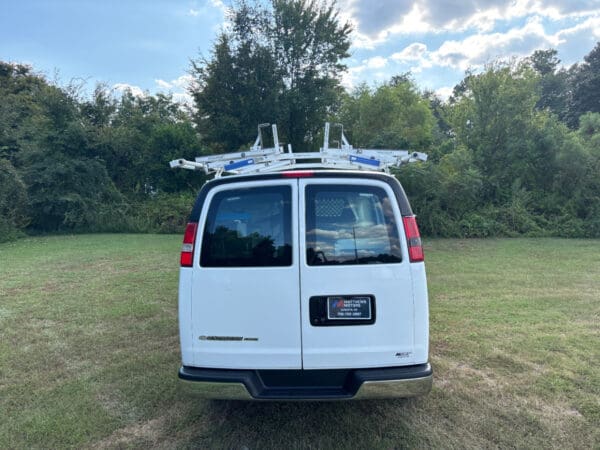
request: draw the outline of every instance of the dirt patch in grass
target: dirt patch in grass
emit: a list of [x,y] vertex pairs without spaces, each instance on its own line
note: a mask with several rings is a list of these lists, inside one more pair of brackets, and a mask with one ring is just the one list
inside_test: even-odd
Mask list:
[[103,449],[130,447],[134,445],[137,447],[142,447],[155,446],[162,438],[164,431],[164,424],[167,418],[164,416],[157,418],[129,425],[123,428],[116,429],[109,437],[97,442],[88,448]]

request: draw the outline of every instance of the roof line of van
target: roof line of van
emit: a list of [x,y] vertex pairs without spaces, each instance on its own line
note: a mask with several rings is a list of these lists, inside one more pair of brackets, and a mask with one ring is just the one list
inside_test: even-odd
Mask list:
[[[312,172],[311,178],[332,178],[349,179],[353,178],[372,179],[382,181],[389,185],[393,191],[401,211],[402,216],[412,216],[413,213],[407,197],[401,184],[394,176],[378,172],[356,171],[339,171],[319,170]],[[213,188],[221,185],[241,182],[270,180],[285,178],[285,172],[231,176],[214,179],[206,183],[200,190],[189,218],[189,222],[198,222],[205,201],[209,191]]]

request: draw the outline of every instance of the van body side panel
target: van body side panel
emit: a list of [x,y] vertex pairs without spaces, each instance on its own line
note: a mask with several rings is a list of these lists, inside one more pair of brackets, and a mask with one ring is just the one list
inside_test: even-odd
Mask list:
[[[411,271],[402,223],[402,218],[393,188],[381,180],[357,179],[345,184],[346,180],[319,178],[300,179],[300,217],[307,220],[300,220],[300,275],[301,283],[303,363],[305,369],[368,368],[410,365],[415,363],[414,299],[412,289]],[[369,259],[367,249],[360,255],[360,246],[369,246],[369,225],[360,225],[361,214],[368,216],[367,207],[359,204],[371,202],[371,192],[383,192],[390,204],[401,250],[401,260],[389,263]],[[374,300],[374,323],[367,324],[345,325],[341,320],[327,326],[317,326],[310,321],[309,308],[311,297],[372,296]],[[335,208],[351,207],[358,224],[340,235],[339,228],[316,231],[324,236],[328,233],[336,237],[327,249],[316,248],[315,254],[325,253],[320,257],[322,265],[309,264],[307,250],[313,224],[307,214],[312,208],[323,216],[323,223],[336,213]],[[352,253],[352,245],[358,261],[369,261],[369,263],[331,263],[332,255]],[[324,186],[322,199],[305,194],[310,186]],[[374,236],[382,225],[372,224],[371,229]],[[348,194],[346,185],[356,191]],[[351,205],[342,204],[348,197]],[[338,187],[341,195],[335,194]]]
[[[194,366],[198,367],[228,369],[301,369],[301,342],[297,244],[293,237],[297,235],[297,180],[266,180],[261,182],[225,183],[213,187],[207,194],[200,214],[192,286],[191,314]],[[281,251],[280,239],[260,229],[283,219],[274,217],[277,208],[279,191],[284,191],[286,222],[289,228],[286,239],[291,241],[291,257],[288,248],[289,265],[268,266],[276,247]],[[259,265],[252,266],[243,259],[246,252],[259,261]],[[216,207],[215,217],[208,217],[214,199]],[[211,235],[209,244],[203,244],[206,233]],[[267,201],[275,202],[275,207],[269,208]],[[215,254],[213,259],[203,252]],[[252,250],[246,249],[258,242]]]
[[179,331],[182,360],[184,365],[190,365],[194,363],[194,354],[192,334],[192,316],[191,312],[192,300],[192,287],[193,269],[189,267],[181,267],[179,277],[178,315],[179,319]]

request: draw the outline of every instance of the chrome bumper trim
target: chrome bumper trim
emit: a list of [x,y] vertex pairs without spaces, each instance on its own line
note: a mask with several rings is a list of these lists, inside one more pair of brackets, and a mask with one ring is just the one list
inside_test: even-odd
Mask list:
[[432,375],[425,377],[412,379],[377,381],[365,381],[351,400],[375,399],[394,398],[402,398],[418,396],[427,394],[431,390],[432,384]]
[[425,377],[396,380],[382,380],[364,381],[354,396],[347,396],[320,398],[292,398],[270,399],[254,398],[242,382],[222,382],[181,380],[180,386],[188,393],[200,398],[220,400],[255,400],[259,401],[270,400],[290,401],[297,400],[355,400],[378,399],[403,398],[425,395],[431,390],[433,377],[430,375]]
[[227,382],[201,382],[182,380],[181,379],[180,384],[186,392],[200,398],[220,400],[256,400],[250,394],[243,383]]

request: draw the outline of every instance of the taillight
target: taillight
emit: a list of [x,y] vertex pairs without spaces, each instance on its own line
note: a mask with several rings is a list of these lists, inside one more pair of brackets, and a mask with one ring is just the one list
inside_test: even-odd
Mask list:
[[182,267],[191,267],[193,263],[194,248],[197,226],[197,222],[189,222],[187,225],[185,230],[183,242],[180,259],[180,263]]
[[404,227],[408,246],[409,256],[410,262],[419,262],[424,261],[424,254],[421,240],[415,216],[407,216],[403,218]]

